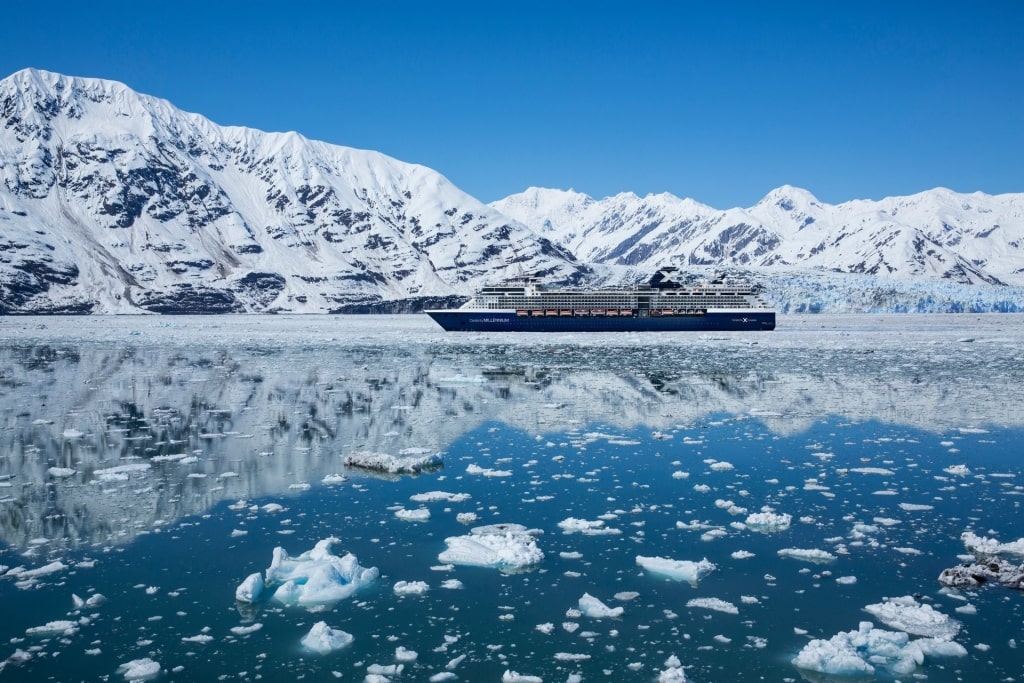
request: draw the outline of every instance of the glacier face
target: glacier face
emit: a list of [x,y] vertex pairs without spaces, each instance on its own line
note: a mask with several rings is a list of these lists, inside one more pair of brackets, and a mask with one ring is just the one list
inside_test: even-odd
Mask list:
[[672,263],[704,276],[724,267],[762,282],[765,297],[782,311],[999,311],[1024,309],[1024,195],[959,194],[941,188],[912,196],[827,205],[800,188],[778,187],[752,208],[721,210],[667,194],[640,197],[627,193],[599,200],[574,192],[534,188],[487,205],[462,192],[437,172],[376,153],[307,140],[296,133],[267,133],[240,127],[223,127],[115,82],[71,77],[28,68],[0,82],[0,313],[154,313],[407,311],[461,301],[484,283],[527,272],[560,284],[607,284],[640,281],[658,266]]

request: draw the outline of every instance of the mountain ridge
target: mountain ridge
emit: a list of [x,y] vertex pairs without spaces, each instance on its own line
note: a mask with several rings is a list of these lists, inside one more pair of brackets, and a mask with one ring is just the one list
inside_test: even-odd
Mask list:
[[[845,272],[843,288],[894,282],[908,293],[879,310],[1021,310],[1024,299],[1024,194],[962,194],[939,188],[909,196],[825,204],[808,191],[787,184],[773,190],[752,207],[721,210],[664,192],[641,197],[629,192],[598,200],[579,192],[533,188],[487,205],[468,195],[434,170],[373,152],[310,140],[295,132],[269,133],[238,126],[223,126],[117,82],[26,69],[0,81],[0,314],[59,313],[396,312],[457,303],[485,283],[528,272],[554,284],[589,285],[636,282],[661,265],[678,265],[695,270],[734,269],[784,285],[787,293],[766,297],[782,310],[848,310],[822,294]],[[942,297],[920,296],[921,284],[932,281]]]

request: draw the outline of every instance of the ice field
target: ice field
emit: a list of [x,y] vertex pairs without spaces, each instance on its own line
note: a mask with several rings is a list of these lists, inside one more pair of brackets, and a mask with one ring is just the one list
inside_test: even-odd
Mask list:
[[1024,681],[1024,316],[1010,315],[782,316],[771,334],[445,334],[424,316],[311,316],[0,318],[0,682],[53,680],[636,681]]

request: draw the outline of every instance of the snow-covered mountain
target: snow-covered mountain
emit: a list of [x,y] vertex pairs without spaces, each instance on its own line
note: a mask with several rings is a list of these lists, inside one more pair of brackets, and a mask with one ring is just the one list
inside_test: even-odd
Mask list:
[[203,312],[371,310],[385,302],[404,301],[410,307],[471,291],[493,277],[529,269],[561,281],[576,281],[587,272],[569,253],[458,189],[437,172],[376,153],[310,141],[295,133],[266,133],[246,128],[218,126],[199,115],[182,112],[163,100],[141,95],[114,81],[69,77],[28,68],[0,81],[0,312]]
[[827,205],[797,187],[781,186],[752,208],[720,210],[666,194],[641,197],[628,193],[600,200],[570,191],[531,189],[487,206],[460,190],[437,172],[376,153],[307,140],[296,133],[267,133],[240,127],[223,127],[111,81],[69,77],[28,68],[0,81],[0,313],[262,312],[403,311],[462,300],[486,282],[529,272],[553,283],[595,284],[638,281],[663,264],[679,265],[700,275],[721,268],[741,269],[764,283],[764,296],[782,311],[1024,310],[1024,195],[958,194],[941,188],[913,196]]
[[808,191],[786,185],[770,192],[752,208],[720,210],[668,194],[638,196],[630,192],[599,200],[577,192],[534,188],[490,204],[496,209],[569,249],[583,262],[636,267],[648,272],[668,263],[685,266],[737,266],[747,268],[799,268],[825,272],[854,273],[903,279],[925,277],[965,284],[1024,285],[1024,194],[987,195],[982,193],[962,194],[939,188],[907,197],[890,197],[880,201],[860,200],[831,205],[819,201]]

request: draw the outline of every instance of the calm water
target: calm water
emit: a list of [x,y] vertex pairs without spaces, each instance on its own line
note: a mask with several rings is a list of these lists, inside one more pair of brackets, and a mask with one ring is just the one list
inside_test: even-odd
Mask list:
[[[399,645],[419,654],[392,680],[425,680],[449,670],[464,681],[498,681],[507,670],[548,680],[656,680],[670,654],[679,657],[692,681],[817,679],[789,663],[804,645],[875,620],[863,608],[889,597],[913,595],[960,622],[965,657],[931,658],[905,680],[1024,680],[1024,595],[996,586],[965,592],[945,591],[935,578],[967,552],[959,537],[966,529],[1007,542],[1023,537],[1024,320],[1017,316],[783,318],[774,333],[706,335],[446,335],[422,317],[340,317],[0,319],[0,551],[1,659],[21,652],[0,671],[0,680],[124,680],[119,665],[147,657],[159,663],[158,680],[363,680],[372,665],[393,666]],[[247,575],[267,569],[276,546],[295,556],[330,536],[381,577],[350,599],[314,612],[264,599],[249,607],[235,604],[235,588]],[[520,572],[441,564],[445,539],[494,522],[535,528],[544,561]],[[443,453],[444,467],[416,476],[379,476],[343,467],[342,456],[364,450],[396,454],[408,447]],[[716,569],[694,586],[648,574],[635,563],[638,555],[715,563]],[[355,636],[351,646],[323,656],[304,649],[299,641],[320,620]],[[793,516],[789,529],[757,533],[743,522],[764,507]],[[618,618],[593,619],[571,613],[586,592],[625,612]],[[603,522],[612,534],[565,534],[558,523],[571,518]],[[828,550],[836,559],[820,565],[778,555],[783,548]],[[459,502],[414,503],[409,497],[434,490],[470,496]],[[715,598],[735,605],[735,614],[687,605],[694,598]],[[29,630],[62,619],[76,622],[69,632],[32,634]],[[430,588],[418,596],[395,593],[398,581],[424,581]],[[395,510],[429,508],[426,522],[400,521]],[[98,593],[107,601],[77,610],[73,599]],[[58,568],[26,581],[21,573],[56,563]],[[474,475],[478,466],[506,476]],[[944,471],[965,464],[967,475]]]

